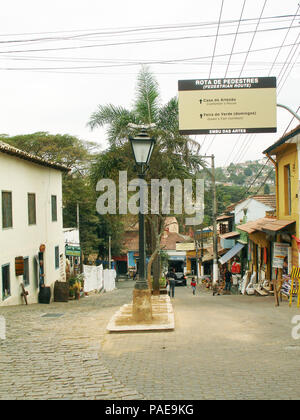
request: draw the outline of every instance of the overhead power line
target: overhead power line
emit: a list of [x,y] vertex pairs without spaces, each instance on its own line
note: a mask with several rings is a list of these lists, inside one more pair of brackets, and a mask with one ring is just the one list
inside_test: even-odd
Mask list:
[[[246,137],[241,146],[238,153],[233,161],[237,158],[240,160],[242,159],[247,151],[250,144],[256,137],[254,134],[254,137],[250,135],[251,136]],[[289,59],[289,57],[294,55],[293,52],[294,47],[299,45],[298,41],[299,37],[299,32],[296,40],[292,46],[286,60],[285,61],[277,78],[280,76],[285,67],[287,71],[287,67],[286,66],[287,64],[287,59]],[[289,33],[294,21],[294,15],[293,18],[288,29],[280,48],[279,47],[280,52],[284,47],[284,43],[286,39],[288,33]],[[279,94],[284,85],[282,84],[281,83],[283,79],[282,77],[278,82],[277,84],[280,89],[279,90]],[[277,54],[273,62],[273,64],[271,68],[273,68],[277,59],[279,54]],[[286,81],[288,76],[292,70],[293,66],[290,69],[285,81]],[[298,5],[295,15],[298,13],[300,5]],[[295,66],[297,60],[297,58],[294,63]],[[230,154],[226,161],[230,158]],[[269,73],[270,75],[270,70]]]
[[[211,38],[216,36],[214,35],[209,34],[205,35],[196,35],[175,37],[144,39],[135,40],[127,41],[111,42],[99,44],[92,44],[76,46],[71,46],[52,48],[28,49],[0,51],[0,54],[4,54],[30,52],[60,51],[92,48],[107,47],[118,46],[135,45],[149,43],[166,42],[170,42],[183,40],[198,39]],[[264,29],[252,31],[244,31],[239,33],[239,35],[244,35],[254,33],[263,33],[275,31],[279,31],[287,29],[287,27],[279,27],[268,29]],[[219,36],[225,37],[235,35],[234,32],[219,34]],[[291,27],[291,29],[299,29],[299,25]]]
[[236,42],[237,37],[239,32],[240,25],[242,20],[242,17],[244,10],[246,2],[246,0],[244,0],[240,16],[240,19],[238,20],[238,24],[235,35],[231,51],[228,62],[227,67],[226,69],[224,78],[226,78],[230,64],[232,56]]
[[[69,39],[72,37],[85,37],[97,35],[112,35],[116,34],[121,35],[125,33],[132,33],[150,31],[155,31],[179,29],[194,29],[218,25],[219,21],[207,21],[205,22],[196,22],[173,24],[155,25],[131,27],[118,27],[78,29],[50,31],[14,33],[0,34],[0,37],[37,35],[56,34],[67,34],[76,33],[73,35],[66,35],[65,39]],[[275,15],[262,18],[267,24],[269,20],[271,23],[278,22],[278,18],[283,21],[295,15],[286,14],[288,15]],[[60,39],[65,37],[60,36],[53,37],[55,36],[21,40],[15,40],[3,41],[6,42],[27,42],[44,40],[46,41]],[[220,24],[226,26],[235,24],[238,21],[234,19],[221,21]],[[258,18],[247,18],[241,20],[242,24],[253,24]],[[82,32],[89,32],[86,34]]]
[[[146,64],[150,65],[155,64],[169,64],[178,63],[182,64],[186,63],[190,65],[190,61],[196,60],[200,60],[211,59],[211,55],[207,56],[199,57],[183,58],[177,59],[155,60],[150,60],[131,62],[126,63],[102,65],[84,66],[62,67],[25,67],[20,68],[14,67],[4,67],[0,68],[0,70],[61,70],[65,69],[69,70],[97,68],[102,68],[125,67]],[[280,46],[275,46],[273,47],[269,47],[252,50],[252,52],[258,52],[267,51],[275,49],[280,48]],[[215,55],[215,58],[226,57],[231,54],[227,53]],[[245,51],[238,52],[232,53],[235,55],[245,54]],[[284,47],[294,46],[296,44],[290,44]],[[195,65],[199,65],[199,63],[195,63]]]
[[258,27],[261,21],[262,15],[264,11],[267,1],[268,0],[265,0],[263,5],[259,19],[258,19],[256,27],[253,33],[253,38],[252,36],[251,42],[246,55],[243,65],[240,72],[240,76],[241,76],[243,71],[251,49],[253,42],[258,31]]
[[218,25],[217,28],[216,38],[215,40],[213,52],[210,68],[208,79],[209,78],[211,77],[211,73],[214,59],[216,48],[219,32],[221,19],[222,13],[223,8],[224,0],[222,0],[220,12]]
[[285,42],[292,26],[295,20],[296,16],[297,12],[298,13],[300,6],[299,4],[295,15],[291,21],[290,26],[285,35],[280,48],[278,50],[272,66],[271,66],[270,70],[268,74],[268,76],[270,76],[274,66]]

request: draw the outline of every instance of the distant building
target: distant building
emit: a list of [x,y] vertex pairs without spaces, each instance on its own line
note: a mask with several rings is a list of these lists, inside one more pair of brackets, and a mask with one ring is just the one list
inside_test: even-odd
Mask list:
[[[9,305],[17,305],[23,302],[21,295],[21,282],[29,293],[28,298],[28,303],[36,303],[38,299],[40,272],[39,266],[41,260],[43,261],[44,281],[45,286],[53,287],[55,280],[65,279],[65,261],[64,253],[65,249],[62,219],[62,172],[68,172],[68,168],[45,160],[17,149],[0,141],[0,239],[0,306]],[[16,257],[22,257],[18,260],[18,269],[22,271],[23,275],[17,275],[16,268]]]
[[71,275],[76,275],[80,272],[81,254],[80,239],[79,228],[64,228],[63,231],[64,235],[65,247],[65,255],[67,259],[66,264],[67,262],[67,272]]
[[[130,228],[125,232],[124,237],[121,255],[113,257],[116,267],[117,274],[124,274],[132,270],[136,270],[138,266],[139,250],[139,238],[138,223],[135,226]],[[179,229],[178,222],[175,217],[167,217],[165,220],[165,228],[161,238],[161,249],[168,254],[169,262],[180,264],[184,267],[186,264],[186,252],[176,250],[176,244],[179,243],[185,242],[186,238],[178,233]]]
[[227,207],[226,212],[234,214],[234,221],[236,226],[241,223],[245,216],[247,221],[252,221],[256,220],[265,216],[266,212],[273,211],[275,212],[276,208],[276,195],[255,195],[257,196],[252,196],[231,205]]

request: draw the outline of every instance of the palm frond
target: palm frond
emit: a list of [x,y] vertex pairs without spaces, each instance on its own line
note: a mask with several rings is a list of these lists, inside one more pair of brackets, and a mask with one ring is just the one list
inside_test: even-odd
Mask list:
[[148,66],[143,66],[138,76],[138,79],[136,91],[136,98],[134,108],[140,120],[139,123],[151,123],[156,122],[159,108],[159,89],[158,84],[152,73],[149,70]]
[[108,105],[102,105],[98,106],[98,110],[92,114],[89,121],[87,125],[93,130],[97,127],[102,127],[108,124],[108,131],[107,129],[109,144],[123,144],[126,139],[127,141],[128,131],[128,123],[137,123],[137,118],[134,112],[128,110],[120,106],[115,106],[110,104]]
[[130,113],[127,109],[120,106],[114,106],[112,103],[107,105],[99,105],[97,110],[92,114],[88,123],[87,124],[92,130],[96,127],[103,127],[104,125],[113,123],[116,119],[119,120],[126,118]]

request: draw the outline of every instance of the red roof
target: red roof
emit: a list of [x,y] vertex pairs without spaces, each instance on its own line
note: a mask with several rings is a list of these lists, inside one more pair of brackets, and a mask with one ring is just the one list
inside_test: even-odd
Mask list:
[[[181,243],[185,242],[185,238],[182,236],[174,232],[165,232],[161,239],[161,248],[165,250],[176,250],[176,243]],[[139,232],[137,231],[127,231],[124,236],[123,244],[122,248],[123,252],[133,251],[137,251],[139,248]]]
[[273,218],[260,218],[255,221],[251,221],[237,226],[237,229],[247,232],[249,234],[253,233],[256,231],[263,231],[267,230],[276,232],[281,230],[289,225],[290,225],[296,222],[292,220],[284,220]]
[[69,172],[71,169],[63,165],[55,163],[55,162],[48,161],[35,155],[26,152],[22,150],[16,148],[2,141],[0,141],[0,152],[8,154],[24,160],[30,161],[36,164],[37,164],[59,170],[65,172]]
[[265,205],[273,208],[276,209],[276,195],[256,195],[254,196],[250,196],[239,201],[233,204],[232,204],[226,208],[227,212],[232,212],[238,204],[242,204],[241,203],[250,199],[253,199],[262,203],[265,204]]

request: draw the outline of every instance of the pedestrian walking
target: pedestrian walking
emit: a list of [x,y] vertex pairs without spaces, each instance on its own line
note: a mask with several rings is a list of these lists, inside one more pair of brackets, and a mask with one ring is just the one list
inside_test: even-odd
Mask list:
[[167,280],[169,285],[169,296],[173,298],[174,298],[175,292],[175,281],[176,277],[175,270],[174,267],[172,270],[168,272],[167,276]]
[[231,290],[232,274],[226,267],[225,271],[224,276],[225,274],[225,288],[224,290],[230,294]]
[[193,278],[192,276],[191,282],[192,292],[193,290],[193,295],[195,295],[197,283],[194,276]]

